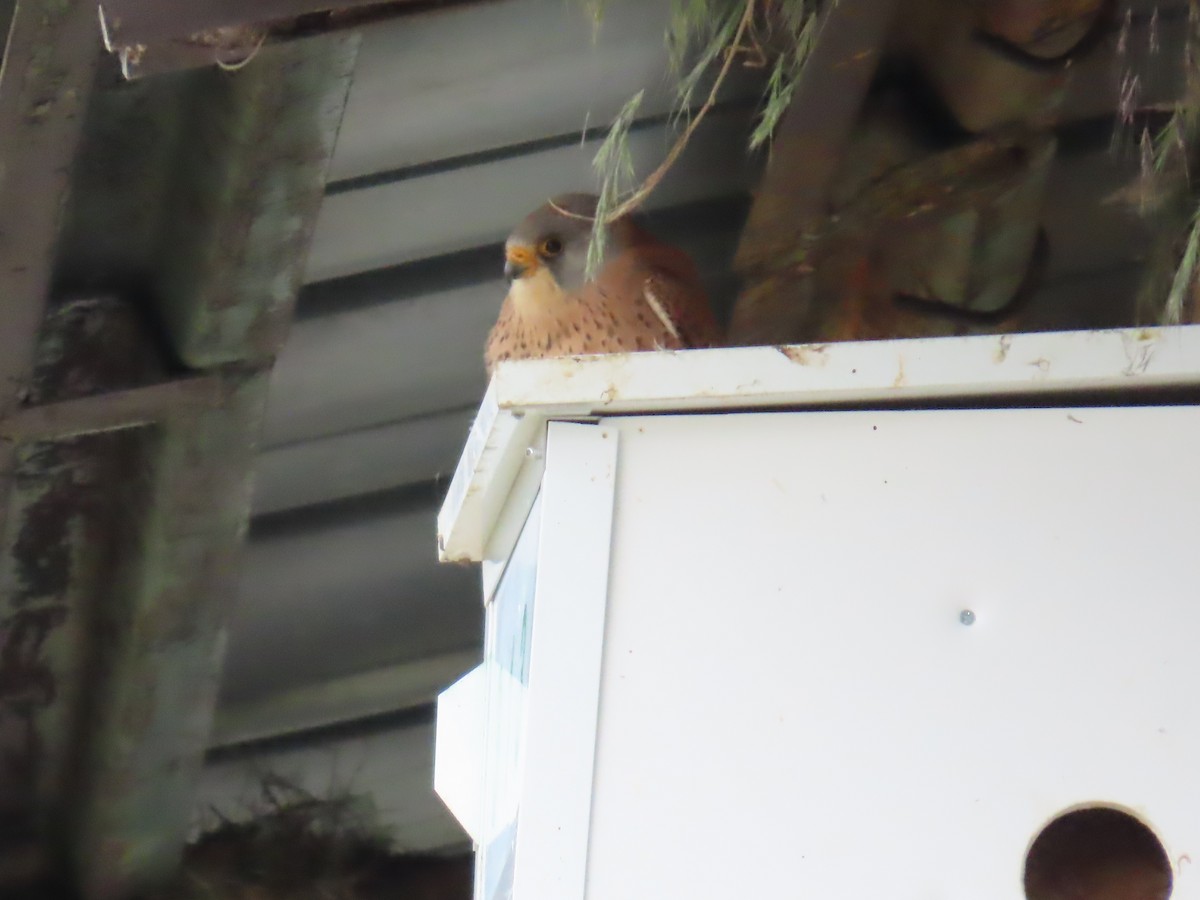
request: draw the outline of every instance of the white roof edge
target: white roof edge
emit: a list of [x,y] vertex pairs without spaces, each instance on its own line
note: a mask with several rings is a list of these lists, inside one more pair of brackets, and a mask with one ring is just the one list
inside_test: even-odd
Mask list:
[[478,561],[524,457],[525,446],[547,419],[631,413],[805,407],[939,398],[1200,386],[1200,325],[1185,326],[755,347],[562,358],[501,364],[483,401],[438,520],[440,558],[445,561]]
[[444,562],[481,561],[493,525],[501,510],[524,459],[524,449],[539,423],[518,411],[500,409],[495,399],[496,385],[494,380],[486,393],[469,432],[466,443],[437,519],[439,559]]

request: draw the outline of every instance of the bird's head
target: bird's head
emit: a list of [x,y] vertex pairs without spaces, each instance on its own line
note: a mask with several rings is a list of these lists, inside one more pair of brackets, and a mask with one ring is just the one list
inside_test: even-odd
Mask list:
[[522,282],[529,289],[538,284],[564,292],[572,292],[582,287],[586,279],[586,260],[598,198],[591,194],[573,193],[556,196],[523,219],[512,232],[505,243],[505,276],[515,287]]

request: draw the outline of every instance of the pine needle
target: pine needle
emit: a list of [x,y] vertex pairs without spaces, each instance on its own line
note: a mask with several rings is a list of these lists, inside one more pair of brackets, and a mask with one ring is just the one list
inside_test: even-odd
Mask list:
[[[665,37],[671,70],[678,76],[672,122],[687,121],[661,163],[636,188],[632,188],[634,172],[627,137],[645,93],[640,92],[623,106],[592,161],[600,182],[598,203],[587,258],[587,277],[594,276],[604,255],[605,225],[638,208],[679,158],[706,115],[713,109],[736,58],[749,53],[757,66],[766,63],[768,57],[755,25],[761,13],[779,26],[783,48],[775,51],[761,111],[749,141],[752,150],[769,140],[789,105],[816,36],[815,19],[820,0],[671,0],[670,15]],[[700,108],[692,112],[695,93],[719,58],[721,65]],[[582,0],[594,15],[604,0]]]
[[607,0],[581,0],[582,6],[592,21],[594,32],[594,37],[603,19]]
[[715,104],[720,90],[731,68],[735,55],[735,49],[740,43],[754,16],[756,0],[745,0],[744,10],[726,51],[724,62],[714,81],[703,105],[690,120],[687,126],[674,143],[662,163],[646,177],[642,184],[605,218],[598,217],[598,221],[612,221],[636,209],[653,190],[669,170],[687,145],[695,131]]
[[[706,0],[675,0],[675,6],[685,6],[687,10],[681,30],[671,36],[676,48],[673,52],[672,68],[677,74],[681,73],[684,61],[693,45],[697,44],[702,48],[686,74],[682,75],[676,89],[676,115],[679,116],[691,108],[696,90],[713,63],[724,53],[731,53],[739,43],[740,24],[746,20],[747,13],[752,14],[755,0],[725,4],[727,8],[722,12],[711,10]],[[703,23],[698,27],[694,24],[698,21]]]
[[1152,148],[1151,169],[1154,174],[1161,174],[1166,171],[1172,159],[1178,156],[1186,156],[1186,145],[1184,140],[1185,126],[1184,120],[1186,113],[1181,107],[1177,106],[1166,123],[1152,138]]
[[1200,155],[1200,7],[1194,1],[1190,7],[1185,48],[1185,83],[1182,97],[1166,124],[1154,135],[1148,152],[1142,147],[1141,173],[1143,181],[1152,194],[1153,202],[1144,204],[1144,213],[1156,215],[1159,234],[1139,294],[1139,313],[1147,320],[1155,320],[1168,325],[1181,323],[1196,316],[1196,308],[1188,302],[1200,285],[1200,187],[1192,178]]
[[806,1],[783,4],[783,19],[788,30],[792,49],[779,55],[774,64],[767,86],[766,95],[757,124],[750,138],[750,149],[758,149],[772,137],[783,115],[791,104],[793,95],[815,41],[816,31],[816,17]]
[[606,229],[603,225],[610,220],[611,210],[618,205],[620,197],[633,185],[636,175],[628,141],[629,132],[644,98],[644,90],[638,92],[623,105],[593,159],[593,166],[600,176],[600,186],[593,228],[588,248],[586,267],[586,277],[591,278],[598,272],[605,251]]

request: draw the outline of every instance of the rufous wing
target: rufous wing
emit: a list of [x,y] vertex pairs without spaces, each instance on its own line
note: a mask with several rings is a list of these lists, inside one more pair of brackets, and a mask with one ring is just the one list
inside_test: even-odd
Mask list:
[[682,348],[701,348],[719,346],[722,341],[721,330],[711,308],[707,295],[691,262],[682,252],[662,245],[653,255],[647,254],[647,269],[642,288],[644,300]]

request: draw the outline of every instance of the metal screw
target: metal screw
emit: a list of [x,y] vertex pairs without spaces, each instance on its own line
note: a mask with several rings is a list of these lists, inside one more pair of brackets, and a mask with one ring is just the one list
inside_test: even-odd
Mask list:
[[966,626],[969,626],[974,624],[976,617],[975,613],[969,609],[965,609],[960,612],[959,618],[961,623]]
[[532,447],[527,447],[525,453],[526,457],[530,459],[537,459],[541,458],[543,454],[539,449]]

